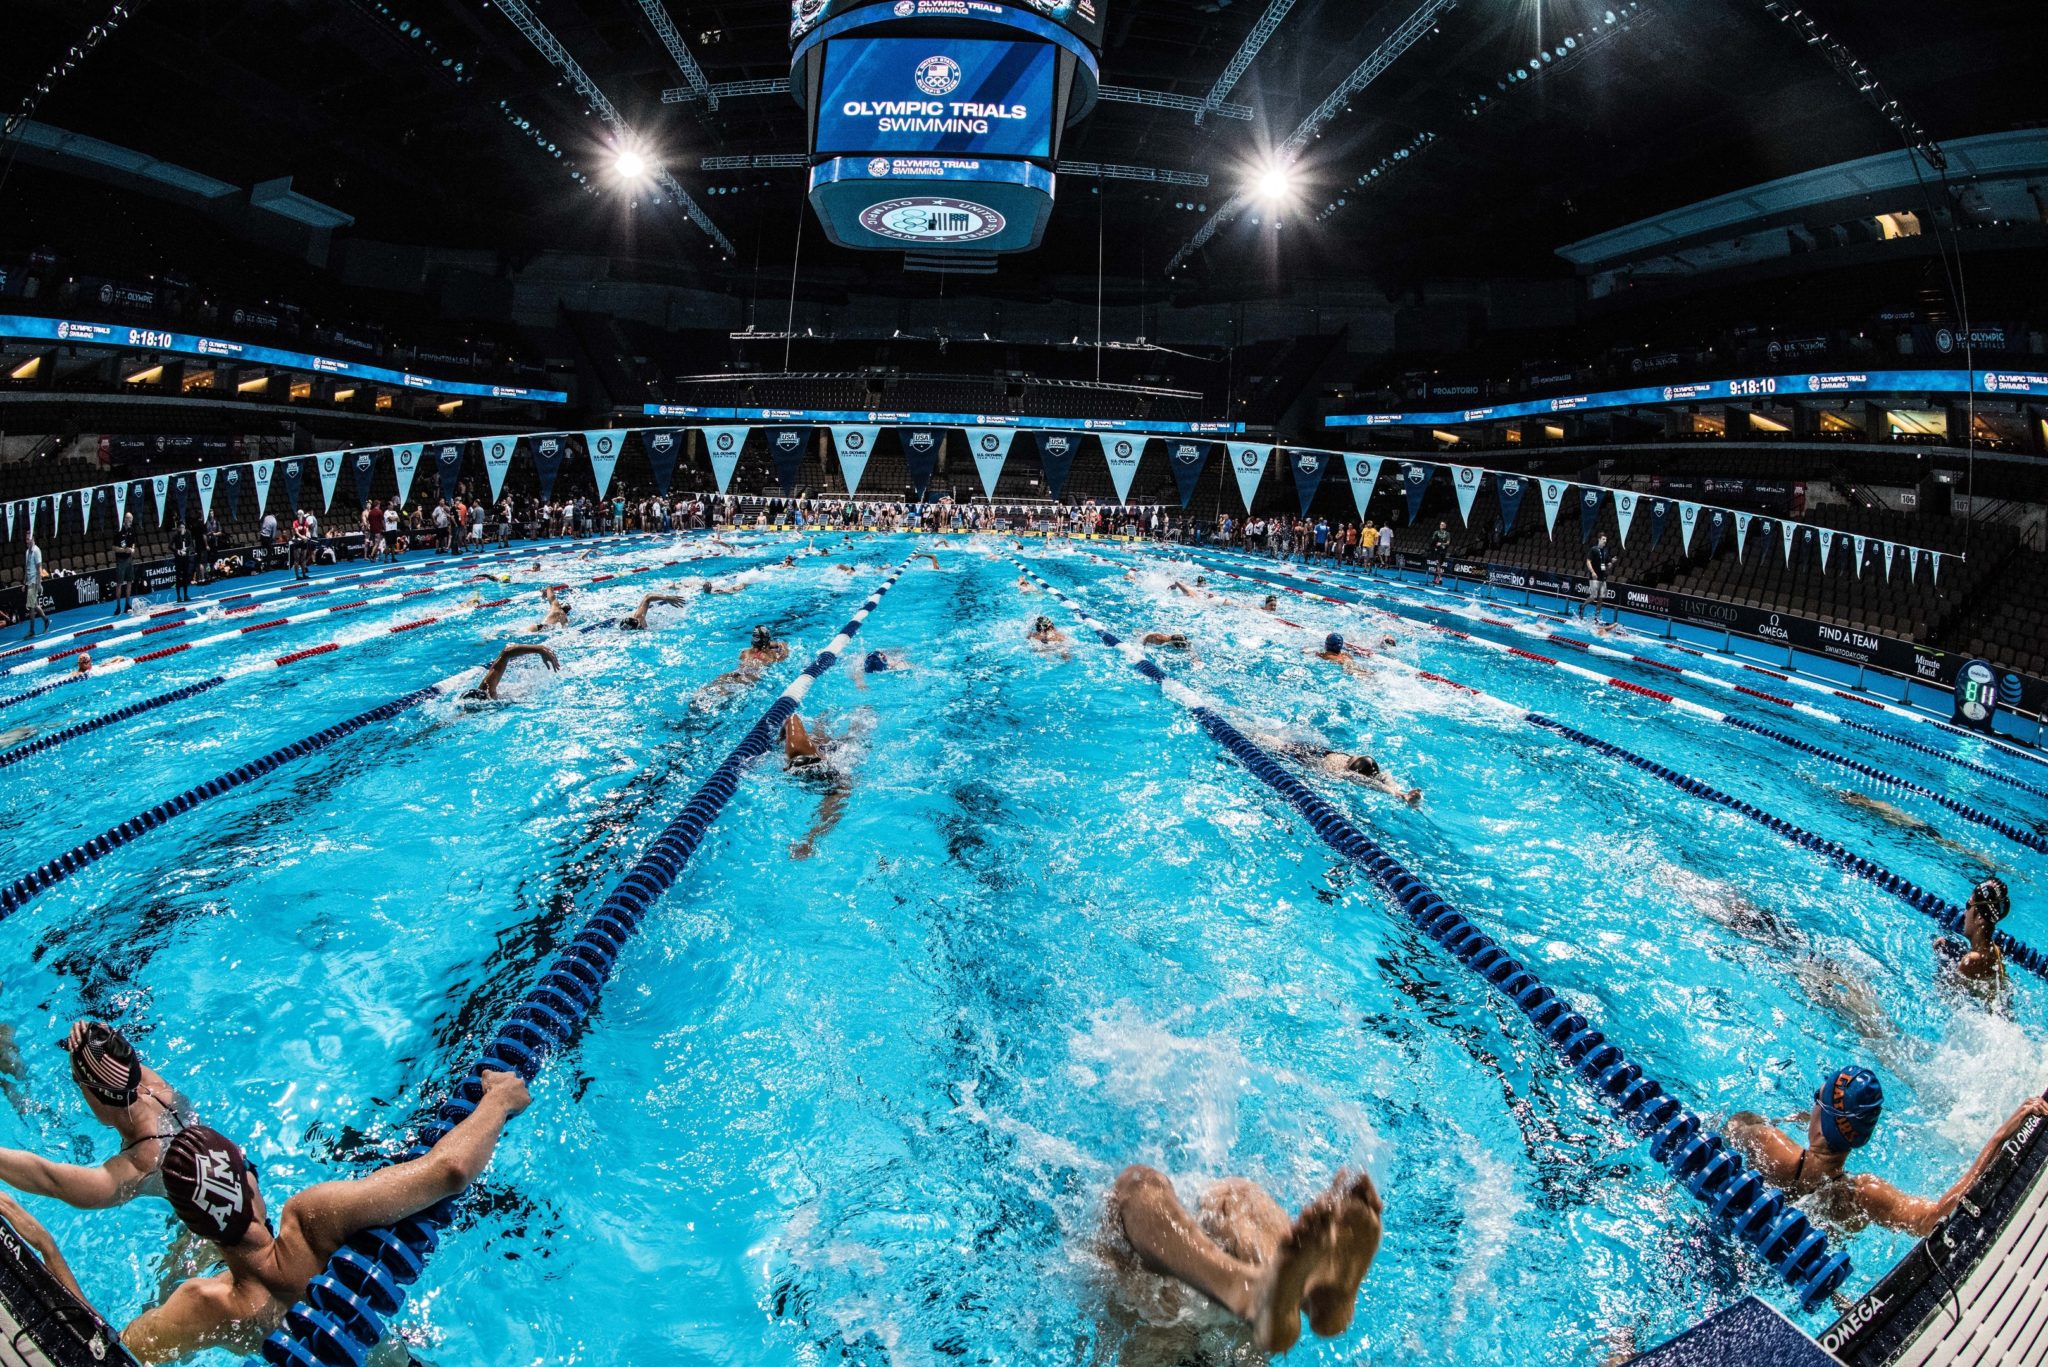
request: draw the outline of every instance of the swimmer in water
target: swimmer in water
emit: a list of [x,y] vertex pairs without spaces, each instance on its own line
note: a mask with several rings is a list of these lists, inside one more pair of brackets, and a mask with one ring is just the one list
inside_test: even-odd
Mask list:
[[720,584],[717,580],[707,579],[702,582],[701,590],[704,595],[715,595],[738,594],[744,590],[745,586],[743,582],[736,581],[726,584]]
[[1038,592],[1036,585],[1026,576],[1020,575],[1016,582],[1016,587],[1019,592],[1030,594]]
[[1267,613],[1277,613],[1279,609],[1277,595],[1267,594],[1261,605],[1261,610]]
[[1867,1068],[1845,1067],[1832,1074],[1816,1092],[1813,1110],[1794,1119],[1807,1125],[1807,1142],[1804,1147],[1755,1112],[1732,1116],[1725,1127],[1730,1143],[1754,1163],[1761,1177],[1796,1200],[1813,1197],[1807,1208],[1819,1210],[1821,1218],[1850,1234],[1873,1224],[1925,1239],[1960,1203],[1997,1154],[2030,1120],[2048,1119],[2048,1102],[2038,1097],[2028,1099],[1994,1132],[1967,1171],[1938,1199],[1917,1198],[1874,1176],[1846,1172],[1847,1157],[1870,1140],[1882,1111],[1883,1097],[1879,1081]]
[[790,654],[786,643],[776,640],[767,626],[755,626],[750,645],[740,653],[738,668],[721,675],[699,690],[696,699],[702,701],[712,695],[724,693],[756,682],[770,665],[786,661]]
[[542,618],[539,622],[528,628],[528,632],[537,632],[546,631],[566,625],[570,617],[570,607],[567,601],[558,597],[556,590],[553,586],[543,589],[543,599],[547,606]]
[[1068,643],[1069,638],[1057,628],[1050,617],[1041,614],[1035,619],[1027,638],[1035,644],[1056,646]]
[[1372,671],[1351,657],[1347,650],[1344,639],[1339,633],[1329,633],[1321,649],[1311,648],[1303,652],[1313,658],[1338,665],[1346,674],[1358,678],[1372,678]]
[[32,725],[23,725],[0,731],[0,751],[10,749],[38,734],[40,728]]
[[1338,751],[1322,745],[1296,741],[1273,735],[1261,735],[1256,738],[1277,753],[1313,768],[1326,777],[1379,790],[1412,805],[1418,804],[1424,796],[1421,789],[1402,786],[1371,756]]
[[940,567],[938,557],[934,554],[927,552],[914,554],[911,558],[913,563],[919,559],[930,560],[933,570],[938,570]]
[[651,607],[657,605],[686,606],[689,600],[683,596],[650,594],[644,596],[635,612],[619,620],[618,629],[628,631],[643,631],[648,629],[648,614]]
[[114,1130],[122,1145],[112,1158],[97,1167],[54,1162],[21,1150],[0,1148],[0,1181],[19,1191],[55,1198],[80,1209],[103,1209],[119,1206],[140,1195],[164,1196],[161,1167],[167,1142],[198,1117],[187,1099],[141,1060],[128,1040],[118,1031],[97,1021],[76,1021],[62,1046],[70,1057],[72,1078],[95,1121]]
[[1169,1278],[1202,1294],[1248,1326],[1253,1345],[1262,1353],[1285,1353],[1299,1341],[1304,1312],[1315,1335],[1329,1339],[1345,1333],[1353,1321],[1358,1291],[1379,1251],[1384,1206],[1369,1176],[1343,1173],[1291,1221],[1272,1196],[1247,1179],[1228,1178],[1205,1191],[1193,1215],[1182,1206],[1169,1180],[1153,1168],[1135,1165],[1121,1172],[1108,1199],[1105,1253],[1119,1274],[1126,1296],[1143,1295],[1142,1272]]
[[1199,656],[1188,637],[1180,631],[1153,631],[1145,634],[1142,638],[1143,645],[1187,652],[1191,660],[1199,662]]
[[1832,790],[1834,796],[1848,805],[1876,815],[1890,824],[1911,834],[1924,836],[1937,845],[1976,863],[1988,874],[1995,874],[1998,866],[1986,856],[1943,836],[1932,825],[1889,802],[1854,790]]
[[1996,1003],[2004,998],[2009,986],[2002,948],[1997,944],[1997,927],[2011,911],[2010,892],[2004,881],[1994,876],[1974,887],[1964,909],[1964,943],[1944,938],[1935,940],[1935,949],[1944,969],[1961,980],[1967,990],[1989,1003]]
[[814,733],[806,729],[801,716],[793,713],[786,721],[782,730],[786,772],[824,788],[819,810],[810,828],[802,839],[791,846],[791,858],[798,860],[808,859],[814,854],[817,841],[837,825],[843,815],[852,787],[850,774],[832,762],[831,755],[842,747],[846,736],[831,737],[820,722]]
[[910,671],[915,667],[899,652],[888,652],[877,650],[868,653],[853,675],[857,688],[866,689],[865,677],[869,674]]
[[461,697],[468,701],[498,701],[498,689],[510,664],[517,659],[530,656],[539,658],[550,671],[559,671],[560,663],[554,652],[544,645],[519,643],[505,646],[488,668],[479,684],[463,693]]

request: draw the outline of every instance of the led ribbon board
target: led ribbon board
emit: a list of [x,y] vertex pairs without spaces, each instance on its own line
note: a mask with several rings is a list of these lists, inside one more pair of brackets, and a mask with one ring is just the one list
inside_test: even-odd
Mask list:
[[[886,5],[891,17],[944,19],[984,17],[1007,6],[989,0],[792,0],[790,38],[793,46],[826,21],[859,8]],[[1010,5],[1027,10],[1071,32],[1090,45],[1099,48],[1103,40],[1102,0],[1010,0]]]
[[872,424],[933,427],[995,427],[1025,430],[1068,430],[1080,432],[1133,432],[1157,435],[1241,435],[1244,424],[1227,422],[1174,422],[1143,420],[1087,419],[956,413],[773,409],[662,404],[645,404],[642,411],[648,417],[681,419],[694,422],[744,423],[793,423],[817,425]]

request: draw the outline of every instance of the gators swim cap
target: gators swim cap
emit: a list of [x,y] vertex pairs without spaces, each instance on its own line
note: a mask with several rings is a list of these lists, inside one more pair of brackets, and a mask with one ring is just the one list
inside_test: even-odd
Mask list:
[[1333,655],[1342,653],[1344,648],[1344,639],[1339,633],[1330,633],[1326,638],[1324,645],[1324,653]]
[[177,1134],[165,1149],[161,1171],[166,1196],[179,1220],[194,1233],[220,1245],[233,1245],[241,1241],[253,1220],[253,1204],[248,1165],[240,1148],[221,1134],[203,1125],[191,1125]]
[[865,658],[863,665],[864,671],[868,673],[886,672],[890,667],[887,656],[882,651],[872,651]]
[[97,1021],[80,1021],[74,1024],[63,1046],[71,1058],[73,1076],[82,1088],[107,1105],[125,1107],[135,1102],[142,1075],[142,1067],[132,1046],[123,1035],[111,1027]]
[[1865,1067],[1851,1067],[1838,1070],[1814,1095],[1823,1137],[1831,1148],[1846,1152],[1860,1147],[1870,1141],[1883,1107],[1882,1089],[1875,1075]]

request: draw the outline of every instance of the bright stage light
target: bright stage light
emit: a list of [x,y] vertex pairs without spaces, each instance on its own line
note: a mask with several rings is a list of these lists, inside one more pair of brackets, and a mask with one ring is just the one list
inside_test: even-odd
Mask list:
[[649,170],[646,160],[636,151],[628,149],[621,152],[615,161],[614,168],[618,176],[625,181],[638,181],[646,177]]
[[1294,179],[1290,168],[1276,162],[1261,171],[1254,183],[1254,193],[1261,200],[1270,205],[1281,205],[1288,201],[1294,193]]

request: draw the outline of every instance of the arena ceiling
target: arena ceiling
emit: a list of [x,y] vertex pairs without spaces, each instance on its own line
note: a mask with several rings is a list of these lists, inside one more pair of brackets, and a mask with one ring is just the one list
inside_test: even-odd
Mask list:
[[[635,256],[651,269],[787,275],[799,227],[803,171],[751,162],[804,152],[804,119],[785,93],[678,98],[693,62],[711,87],[787,76],[787,0],[522,0],[734,248],[731,261],[672,203],[621,192],[611,172],[614,136],[582,91],[490,0],[129,0],[132,17],[37,101],[36,120],[136,149],[243,186],[289,174],[297,190],[351,215],[364,236],[499,250],[516,261],[551,248]],[[1464,0],[1318,131],[1296,169],[1299,202],[1278,215],[1257,206],[1221,228],[1180,275],[1176,289],[1257,294],[1306,275],[1353,272],[1392,290],[1422,279],[1560,274],[1555,247],[1648,214],[1762,180],[1899,147],[1901,137],[1875,100],[1766,0]],[[1164,288],[1168,262],[1421,0],[1105,0],[1104,84],[1163,97],[1155,104],[1105,101],[1066,144],[1066,160],[1207,179],[1207,185],[1066,174],[1047,244],[976,289],[1041,287],[1043,279],[1113,280]],[[2048,7],[2035,0],[1808,0],[1802,11],[1865,65],[1891,99],[1936,140],[2039,124],[2046,113],[2036,68],[2048,45]],[[9,0],[0,50],[0,113],[9,113],[108,9],[110,0]],[[901,262],[828,248],[808,224],[803,263],[812,278],[887,287]],[[1161,106],[1207,98],[1248,37],[1277,10],[1285,13],[1226,97],[1250,118]],[[652,16],[667,13],[685,58],[670,54]]]

